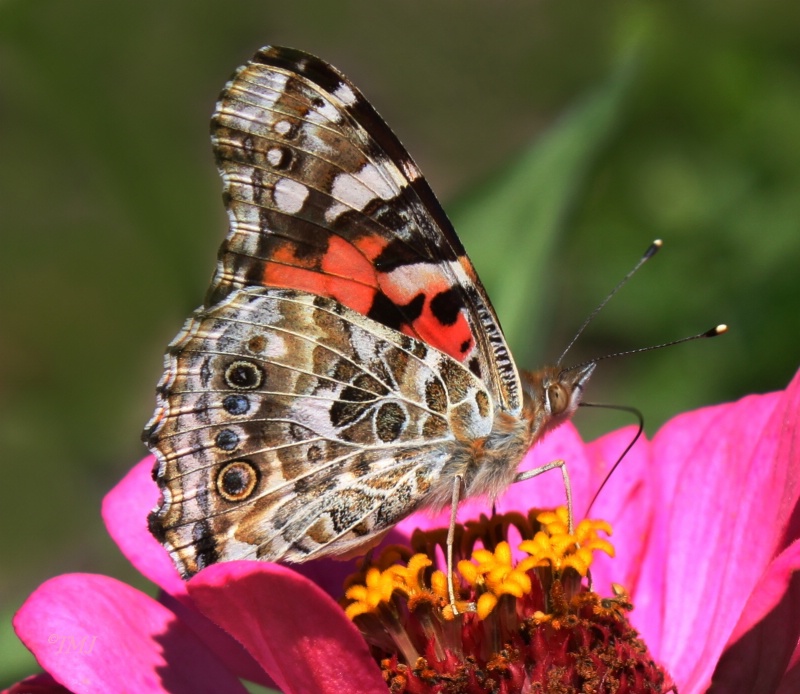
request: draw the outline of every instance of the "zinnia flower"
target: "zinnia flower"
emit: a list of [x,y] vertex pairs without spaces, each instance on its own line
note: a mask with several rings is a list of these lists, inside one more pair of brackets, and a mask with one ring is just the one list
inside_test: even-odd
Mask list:
[[[600,553],[592,567],[595,591],[614,600],[613,584],[622,584],[634,607],[629,617],[657,663],[671,676],[681,694],[700,692],[797,692],[800,686],[800,506],[799,374],[784,392],[750,396],[734,403],[696,410],[669,421],[651,441],[639,440],[612,477],[591,512],[614,526],[615,559]],[[332,561],[290,568],[255,562],[237,562],[209,567],[184,585],[163,550],[147,532],[144,518],[159,494],[150,477],[151,459],[144,459],[106,498],[103,514],[112,537],[136,567],[163,589],[158,602],[111,578],[81,574],[55,577],[38,588],[16,614],[14,629],[50,675],[8,691],[75,692],[242,691],[239,677],[263,683],[271,681],[286,692],[387,692],[387,686],[362,637],[333,598],[342,595],[340,577],[354,567],[343,562],[331,586]],[[532,466],[558,458],[567,460],[578,518],[632,434],[630,427],[584,445],[570,425],[563,425],[534,450],[524,465]],[[497,513],[556,507],[564,503],[560,477],[555,473],[512,487],[497,505]],[[414,530],[446,526],[442,519],[416,514],[399,524],[392,541],[407,541]],[[472,500],[459,509],[461,523],[490,510]]]

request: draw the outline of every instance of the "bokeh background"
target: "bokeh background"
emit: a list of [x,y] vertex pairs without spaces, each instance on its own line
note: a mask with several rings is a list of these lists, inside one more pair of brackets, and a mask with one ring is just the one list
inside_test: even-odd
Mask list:
[[[49,576],[68,571],[104,572],[149,590],[107,538],[98,513],[103,494],[145,453],[138,436],[152,409],[165,346],[203,296],[226,225],[208,139],[208,121],[217,94],[230,73],[263,43],[284,44],[310,51],[337,65],[365,92],[410,150],[451,214],[498,310],[520,365],[531,367],[558,356],[584,318],[627,271],[653,238],[664,238],[665,248],[597,318],[570,353],[567,363],[691,334],[725,321],[732,330],[724,337],[601,364],[586,399],[640,407],[650,432],[679,411],[784,387],[798,366],[800,267],[800,4],[774,0],[673,0],[662,2],[551,0],[374,2],[207,0],[1,0],[0,5],[0,509],[0,686],[37,667],[10,629],[10,618],[29,592]],[[577,422],[587,438],[630,422],[629,417],[593,410],[579,413]]]

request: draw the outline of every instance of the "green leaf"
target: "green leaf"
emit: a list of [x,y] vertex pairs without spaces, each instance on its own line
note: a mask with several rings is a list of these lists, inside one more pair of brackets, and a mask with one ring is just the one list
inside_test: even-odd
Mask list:
[[622,102],[631,79],[631,63],[628,59],[603,86],[591,92],[545,133],[500,175],[456,204],[453,210],[454,224],[464,239],[503,325],[506,336],[520,360],[543,357],[535,352],[535,347],[547,321],[547,286],[555,270],[553,261],[558,241],[569,223],[571,210],[580,196],[587,176],[620,118]]
[[33,656],[17,637],[12,625],[12,617],[20,605],[17,603],[3,608],[0,612],[0,652],[2,656],[0,660],[0,688],[4,688],[28,676],[41,671],[41,669]]

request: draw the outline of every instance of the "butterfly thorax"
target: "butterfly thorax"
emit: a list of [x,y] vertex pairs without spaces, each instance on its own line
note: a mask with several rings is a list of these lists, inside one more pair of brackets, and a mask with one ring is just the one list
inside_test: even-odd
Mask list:
[[[495,499],[512,483],[517,473],[517,467],[530,448],[547,433],[571,417],[580,403],[583,388],[594,368],[594,364],[568,371],[556,366],[546,367],[537,371],[520,371],[524,405],[519,415],[499,408],[495,411],[492,429],[488,436],[459,443],[450,465],[446,466],[444,480],[457,474],[462,476],[467,497],[482,496]],[[437,501],[445,504],[448,487],[444,485]]]

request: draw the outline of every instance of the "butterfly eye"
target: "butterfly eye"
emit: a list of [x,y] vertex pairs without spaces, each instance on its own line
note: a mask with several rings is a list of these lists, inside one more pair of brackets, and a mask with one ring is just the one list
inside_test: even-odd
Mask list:
[[569,404],[569,397],[567,391],[563,385],[556,383],[547,388],[548,401],[550,406],[551,415],[560,415],[566,410]]

